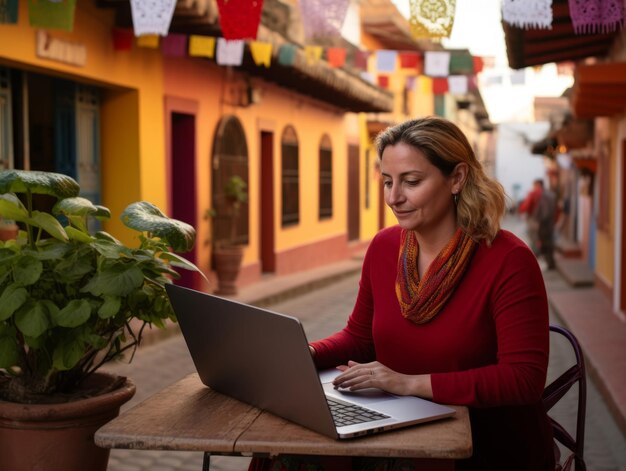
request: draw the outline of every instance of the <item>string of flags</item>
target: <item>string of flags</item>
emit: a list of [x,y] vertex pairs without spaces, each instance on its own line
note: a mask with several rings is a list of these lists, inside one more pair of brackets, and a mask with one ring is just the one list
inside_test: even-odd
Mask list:
[[[623,27],[626,11],[623,0],[568,0],[568,6],[573,28],[576,34],[594,34],[615,32]],[[511,25],[526,29],[552,29],[553,15],[552,5],[554,0],[502,0],[502,20]]]

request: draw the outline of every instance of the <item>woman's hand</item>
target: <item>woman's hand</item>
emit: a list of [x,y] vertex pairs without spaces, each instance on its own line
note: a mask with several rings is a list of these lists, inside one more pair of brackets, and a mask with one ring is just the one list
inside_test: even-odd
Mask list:
[[333,384],[335,388],[342,388],[356,391],[367,388],[378,388],[393,394],[402,395],[412,395],[432,399],[432,388],[430,379],[430,375],[405,375],[394,371],[377,361],[369,363],[361,364],[350,360],[347,365],[343,365],[336,367],[343,372],[333,380]]

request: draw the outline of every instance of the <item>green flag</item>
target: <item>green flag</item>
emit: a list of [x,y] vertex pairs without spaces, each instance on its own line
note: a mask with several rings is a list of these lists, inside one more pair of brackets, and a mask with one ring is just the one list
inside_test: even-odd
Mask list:
[[30,25],[35,28],[63,30],[71,32],[73,29],[76,0],[63,0],[59,1],[47,0],[29,0],[28,3]]

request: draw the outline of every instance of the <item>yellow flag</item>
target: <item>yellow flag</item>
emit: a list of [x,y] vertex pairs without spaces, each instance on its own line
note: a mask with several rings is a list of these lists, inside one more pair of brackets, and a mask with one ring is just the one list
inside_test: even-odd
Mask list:
[[432,89],[433,85],[432,84],[433,80],[429,77],[423,76],[423,75],[418,77],[419,88],[418,86],[418,88],[420,93],[428,95],[432,94]]
[[189,39],[189,56],[200,57],[214,58],[215,51],[216,37],[195,35],[191,35]]
[[137,44],[139,47],[152,48],[159,48],[159,35],[155,35],[149,34],[151,35],[144,35],[137,37]]
[[312,46],[308,45],[310,46],[305,46],[305,56],[308,64],[310,65],[320,60],[323,50],[322,46]]
[[263,65],[266,67],[270,67],[271,60],[272,54],[272,44],[256,41],[251,41],[249,44],[251,54],[256,65],[259,66]]

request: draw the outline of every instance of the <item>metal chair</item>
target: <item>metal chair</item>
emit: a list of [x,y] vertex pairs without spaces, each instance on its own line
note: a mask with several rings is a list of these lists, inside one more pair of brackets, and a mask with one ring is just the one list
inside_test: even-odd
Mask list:
[[575,438],[560,424],[550,416],[549,418],[552,424],[554,438],[572,452],[561,465],[560,461],[561,453],[555,442],[556,471],[571,469],[574,462],[576,471],[586,471],[586,465],[584,459],[584,442],[586,399],[586,379],[584,358],[579,344],[575,336],[566,328],[556,325],[550,325],[550,331],[564,336],[572,346],[576,357],[576,363],[545,387],[542,398],[545,409],[549,411],[570,389],[578,381],[578,403]]

